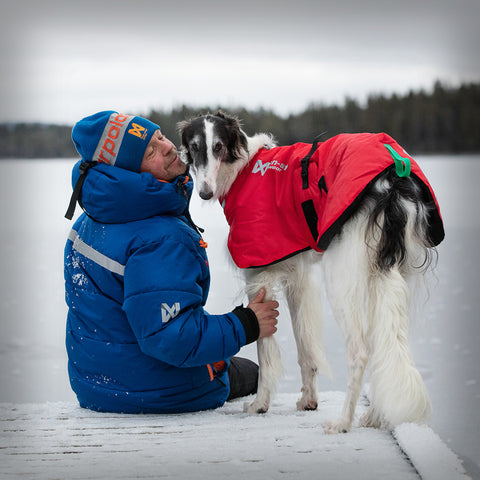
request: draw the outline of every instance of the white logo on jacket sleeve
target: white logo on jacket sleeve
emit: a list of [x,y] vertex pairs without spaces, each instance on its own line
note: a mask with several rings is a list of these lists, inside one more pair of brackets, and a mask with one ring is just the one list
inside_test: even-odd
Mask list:
[[162,317],[162,323],[166,323],[177,316],[180,311],[180,303],[176,301],[171,307],[167,304],[166,303],[162,303],[161,309]]

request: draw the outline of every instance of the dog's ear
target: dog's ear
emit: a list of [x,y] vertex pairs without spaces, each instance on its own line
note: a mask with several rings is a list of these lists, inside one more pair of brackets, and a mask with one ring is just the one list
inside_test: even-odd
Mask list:
[[190,121],[183,120],[185,121],[181,121],[176,124],[176,129],[181,138],[182,136],[183,138],[183,134],[186,129],[190,126]]
[[227,114],[220,109],[218,109],[213,115],[223,119],[225,119],[229,116]]
[[240,131],[241,127],[241,123],[239,119],[235,116],[234,115],[226,114],[225,112],[219,111],[218,111],[216,115],[224,120],[226,125],[230,131]]
[[179,150],[178,148],[178,153],[182,162],[187,165],[192,165],[193,161],[189,151],[186,138],[187,136],[187,132],[191,125],[192,120],[185,120],[177,123],[176,125],[176,129],[179,135],[181,140],[181,144]]
[[230,153],[231,159],[234,161],[239,159],[244,158],[247,153],[247,145],[248,143],[245,135],[241,128],[241,124],[239,119],[235,116],[226,114],[222,112],[221,118],[225,121],[225,125],[228,133],[229,142],[227,147]]
[[236,116],[232,115],[226,113],[220,109],[213,115],[225,121],[227,125],[231,128],[238,129],[240,129],[241,125],[239,120]]

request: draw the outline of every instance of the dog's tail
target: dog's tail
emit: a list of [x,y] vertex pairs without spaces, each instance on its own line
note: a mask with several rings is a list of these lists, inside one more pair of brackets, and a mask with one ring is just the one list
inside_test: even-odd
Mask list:
[[389,169],[375,183],[367,197],[372,204],[367,231],[367,243],[373,250],[375,268],[380,271],[387,272],[396,265],[406,273],[413,268],[427,269],[431,265],[436,251],[432,248],[433,244],[428,232],[429,212],[436,207],[432,202],[427,203],[422,198],[421,188],[412,177],[398,177],[393,169]]
[[393,425],[408,422],[422,423],[428,420],[431,408],[429,396],[420,374],[416,368],[410,352],[408,340],[410,299],[409,288],[407,281],[410,273],[416,269],[425,269],[432,262],[431,242],[428,236],[428,212],[429,206],[422,201],[418,185],[413,178],[400,178],[390,171],[376,183],[372,193],[373,200],[369,223],[367,227],[367,244],[369,248],[371,271],[369,314],[371,319],[369,340],[371,385],[371,398],[370,423],[377,424],[384,420]]

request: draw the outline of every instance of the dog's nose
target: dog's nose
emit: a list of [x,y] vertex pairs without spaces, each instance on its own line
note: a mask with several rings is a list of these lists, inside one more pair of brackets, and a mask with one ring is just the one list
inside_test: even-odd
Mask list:
[[210,200],[213,196],[213,192],[207,191],[209,192],[201,191],[199,194],[202,199],[205,200]]

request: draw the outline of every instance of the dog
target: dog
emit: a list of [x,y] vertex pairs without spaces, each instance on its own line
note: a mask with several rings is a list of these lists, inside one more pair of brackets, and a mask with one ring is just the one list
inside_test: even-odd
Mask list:
[[[392,427],[404,422],[426,423],[430,415],[431,404],[427,390],[413,360],[408,344],[410,298],[409,281],[432,267],[437,256],[436,247],[444,237],[443,225],[437,201],[431,187],[418,166],[395,141],[385,134],[341,134],[323,142],[277,147],[272,135],[263,133],[247,136],[236,117],[220,111],[180,122],[177,126],[181,139],[180,156],[193,172],[200,197],[205,200],[220,200],[230,227],[228,247],[233,259],[245,274],[247,295],[251,298],[263,286],[271,299],[281,287],[287,300],[297,347],[302,380],[302,395],[297,404],[298,410],[315,410],[318,405],[316,376],[320,372],[330,372],[323,348],[321,294],[311,267],[320,261],[328,298],[337,321],[345,337],[348,368],[348,384],[342,412],[338,419],[327,422],[323,427],[327,434],[350,432],[367,362],[370,373],[369,408],[358,424],[367,427]],[[274,336],[258,339],[259,383],[256,398],[243,408],[250,413],[263,413],[267,411],[283,369],[277,343]],[[359,183],[358,177],[369,175]]]

